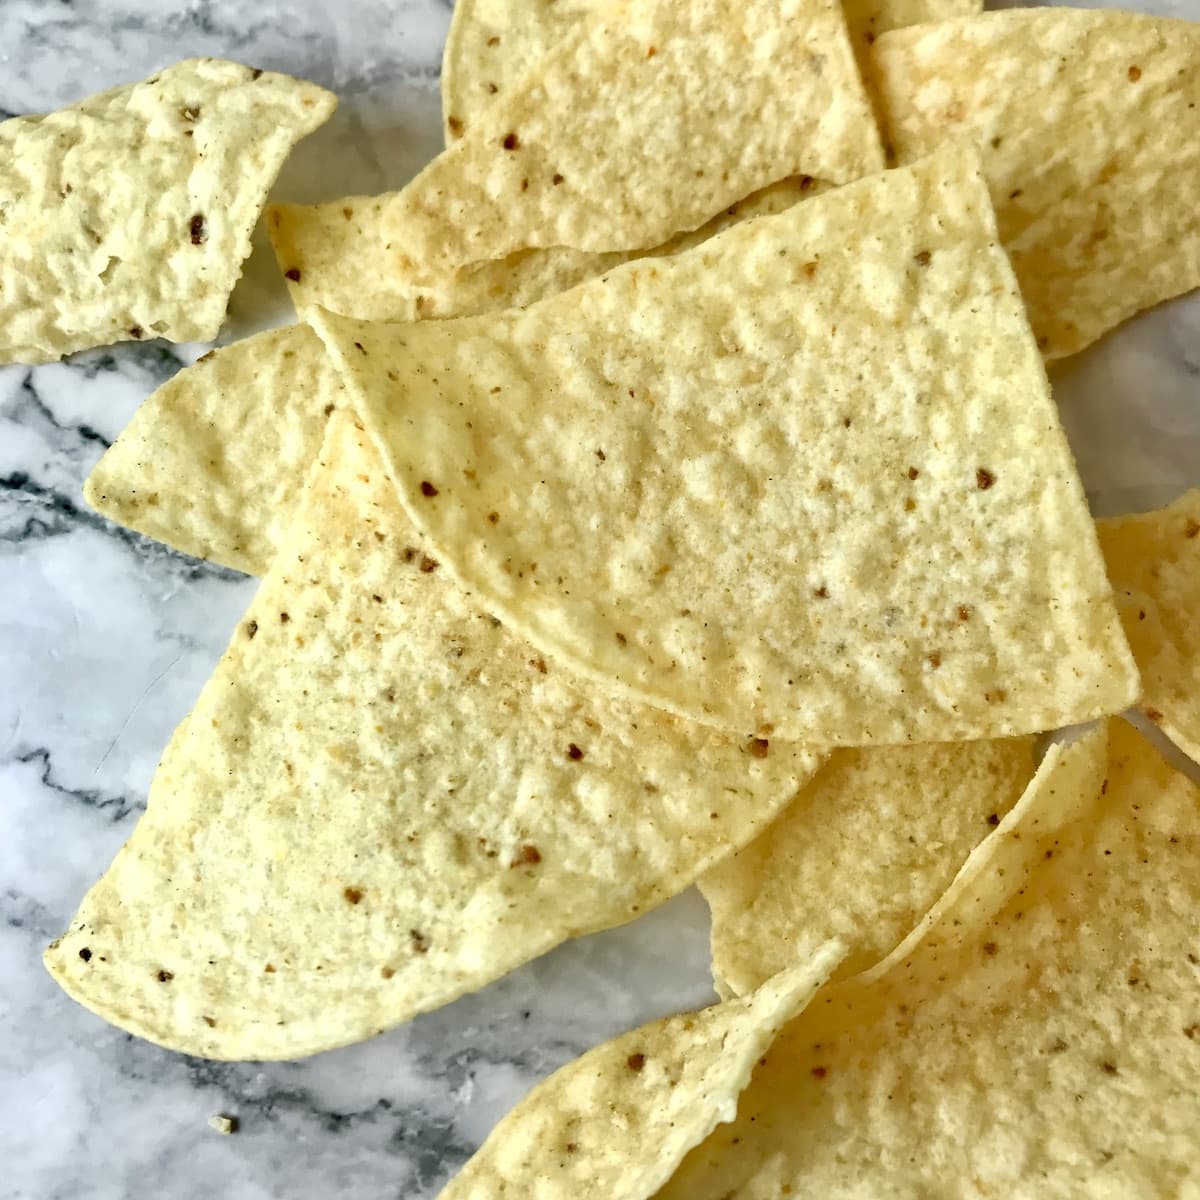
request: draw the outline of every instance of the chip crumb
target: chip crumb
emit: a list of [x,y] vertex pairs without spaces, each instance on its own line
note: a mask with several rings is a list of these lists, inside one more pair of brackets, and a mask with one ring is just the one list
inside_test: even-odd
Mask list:
[[235,1116],[221,1113],[211,1115],[208,1119],[208,1125],[222,1135],[231,1135],[237,1132],[239,1128],[239,1119]]

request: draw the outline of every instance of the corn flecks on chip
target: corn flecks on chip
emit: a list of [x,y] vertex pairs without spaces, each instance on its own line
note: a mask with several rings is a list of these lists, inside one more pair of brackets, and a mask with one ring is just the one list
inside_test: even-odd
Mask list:
[[51,972],[72,996],[118,1026],[174,1049],[216,1058],[290,1058],[362,1039],[488,982],[571,936],[622,923],[687,887],[698,874],[759,833],[816,770],[816,756],[778,741],[765,758],[758,747],[650,709],[578,691],[562,671],[458,592],[402,512],[374,450],[346,412],[337,412],[299,518],[222,660],[158,768],[145,817],[46,958]]
[[362,320],[396,321],[465,316],[512,307],[524,307],[640,257],[667,257],[691,248],[738,222],[781,212],[797,202],[827,189],[820,181],[807,176],[782,179],[730,205],[699,228],[645,251],[594,253],[562,247],[526,250],[489,262],[430,287],[405,280],[399,273],[379,271],[378,252],[384,211],[397,193],[374,197],[349,197],[315,206],[279,205],[270,208],[267,223],[278,261],[298,312],[305,313],[317,307]]
[[665,1183],[689,1149],[703,1141],[719,1123],[735,1119],[738,1097],[761,1055],[768,1049],[781,1027],[802,1011],[838,964],[842,947],[831,941],[800,963],[770,979],[752,995],[697,1012],[658,1020],[599,1046],[542,1082],[498,1125],[479,1152],[441,1194],[438,1200],[489,1200],[502,1195],[536,1195],[539,1200],[642,1200]]
[[176,341],[209,340],[218,332],[268,190],[292,146],[327,120],[337,105],[334,95],[310,83],[216,59],[192,59],[167,68],[149,80],[102,93],[50,115],[13,118],[0,125],[0,211],[4,216],[0,253],[0,362],[46,363],[87,347],[160,336]]
[[1035,732],[1121,710],[1137,697],[1137,681],[1078,479],[993,221],[975,152],[959,147],[728,231],[697,250],[660,262],[632,264],[524,311],[398,327],[313,316],[379,446],[411,517],[478,601],[578,673],[713,726],[823,745],[956,740]]
[[781,178],[805,174],[838,185],[882,167],[882,147],[836,0],[703,0],[682,6],[670,0],[620,0],[606,6],[544,57],[538,70],[511,89],[394,199],[383,219],[390,254],[406,276],[425,282],[442,280],[471,263],[503,258],[519,250],[557,246],[596,252],[645,249],[699,226],[728,205]]
[[[1194,1138],[1200,1125],[1200,968],[1197,964],[1195,914],[1200,903],[1200,788],[1169,768],[1143,739],[1121,721],[1112,721],[1106,783],[1078,818],[1044,836],[1035,805],[997,844],[992,864],[943,909],[942,919],[881,971],[826,991],[776,1042],[741,1098],[738,1119],[695,1148],[660,1197],[767,1199],[788,1193],[836,1197],[960,1195],[968,1182],[979,1195],[1117,1197],[1191,1194],[1198,1180]],[[994,916],[988,894],[1009,896]]]
[[[462,136],[467,126],[516,84],[558,44],[601,8],[604,0],[456,0],[444,50],[441,77],[443,115],[447,144]],[[981,11],[981,0],[849,0],[843,6],[851,42],[860,56],[877,35],[898,27],[944,20]]]
[[[307,326],[299,325],[264,333],[210,353],[151,394],[94,469],[84,488],[85,499],[107,518],[193,555],[257,575],[265,573],[288,525],[304,477],[319,448],[329,413],[343,402],[343,383],[318,338]],[[481,311],[531,301],[564,288],[610,264],[593,260],[628,256],[597,256],[565,250],[533,251],[507,262],[495,263],[436,292],[404,291],[378,274],[362,256],[372,221],[377,220],[378,198],[349,198],[317,207],[281,205],[271,210],[271,230],[298,309],[305,311],[317,303],[367,319],[403,319]],[[821,188],[817,181],[782,181],[732,207],[704,228],[650,253],[673,254],[740,220],[780,211]]]
[[838,936],[849,950],[837,973],[843,977],[865,970],[889,954],[945,892],[971,852],[1016,804],[1034,777],[1032,737],[1001,740],[837,751],[778,820],[759,837],[702,877],[699,886],[711,909],[713,974],[722,995],[743,995],[788,964],[800,960],[829,937]]
[[193,555],[255,575],[265,574],[293,519],[306,476],[319,451],[330,412],[345,403],[343,382],[316,335],[305,325],[269,331],[212,352],[165,383],[142,404],[126,428],[98,462],[85,483],[84,499],[107,518]]
[[1200,763],[1200,489],[1193,489],[1162,510],[1097,522],[1100,541],[1121,614],[1123,624],[1142,674],[1144,712],[1187,754]]
[[1061,9],[1013,10],[890,33],[873,45],[874,77],[890,142],[902,162],[918,158],[952,136],[968,134],[979,140],[1004,246],[1009,251],[1039,342],[1048,358],[1075,353],[1138,311],[1200,286],[1200,216],[1195,201],[1200,175],[1200,25],[1127,13]]

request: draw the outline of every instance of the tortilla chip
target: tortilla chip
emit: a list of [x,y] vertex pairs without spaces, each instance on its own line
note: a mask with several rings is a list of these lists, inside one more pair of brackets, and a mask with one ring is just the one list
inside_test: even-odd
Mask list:
[[488,1200],[505,1195],[536,1195],[539,1200],[641,1200],[666,1182],[688,1150],[706,1138],[719,1123],[735,1119],[737,1100],[755,1065],[782,1025],[804,1009],[840,960],[841,947],[834,941],[818,949],[810,958],[769,980],[753,995],[690,1014],[661,1019],[603,1044],[540,1083],[495,1129],[479,1152],[441,1194],[439,1200]]
[[293,144],[323,124],[335,110],[336,97],[315,85],[218,59],[192,59],[170,66],[148,81],[104,92],[49,116],[18,117],[0,124],[0,211],[4,216],[0,256],[0,362],[48,362],[92,346],[159,336],[175,341],[206,341],[215,337],[250,246],[251,233],[270,187]]
[[713,972],[720,995],[744,995],[784,967],[807,956],[828,937],[842,938],[849,950],[837,974],[847,977],[874,965],[894,949],[949,886],[969,854],[1014,806],[1034,775],[1032,737],[1005,740],[838,751],[775,823],[760,837],[701,878],[699,886],[712,911]]
[[1200,1017],[1195,916],[1200,900],[1200,788],[1169,768],[1125,723],[1113,721],[1105,791],[1047,838],[1033,825],[1038,808],[1002,843],[990,880],[1005,866],[1010,896],[995,916],[975,885],[964,890],[937,926],[883,971],[832,989],[783,1032],[741,1098],[738,1119],[695,1148],[660,1197],[760,1199],[788,1194],[822,1196],[1147,1196],[1191,1194],[1196,1182],[1196,1131],[1200,1126]]
[[716,727],[825,745],[970,739],[1035,732],[1122,709],[1137,697],[1137,681],[1082,493],[1008,263],[999,247],[975,152],[962,146],[728,231],[698,249],[658,263],[635,263],[523,311],[394,327],[314,314],[415,523],[438,548],[437,557],[489,608],[575,672]]
[[391,253],[406,277],[425,282],[443,280],[468,264],[505,257],[521,249],[563,246],[594,252],[646,249],[701,225],[726,206],[780,178],[805,174],[840,185],[881,167],[883,160],[877,129],[851,50],[840,6],[835,0],[710,0],[681,6],[670,0],[616,0],[543,57],[539,70],[499,97],[465,134],[400,192],[383,218]]
[[349,197],[315,206],[277,205],[270,208],[267,220],[276,255],[298,313],[306,313],[317,307],[362,320],[393,321],[454,317],[524,306],[563,291],[637,257],[666,257],[693,247],[740,221],[781,212],[796,202],[824,191],[829,186],[807,176],[779,181],[729,206],[695,231],[679,235],[645,252],[590,253],[563,247],[521,251],[459,275],[437,287],[424,287],[378,267],[383,214],[396,193],[373,197]]
[[[461,136],[468,125],[519,81],[558,43],[577,30],[601,6],[604,0],[456,0],[443,55],[441,81],[443,115],[447,145]],[[890,29],[977,13],[982,9],[981,0],[849,0],[843,7],[852,45],[861,57],[876,36]]]
[[1143,678],[1143,711],[1189,756],[1200,763],[1200,489],[1193,489],[1163,510],[1097,522],[1100,542],[1115,590],[1122,621]]
[[1036,9],[1008,11],[887,34],[874,45],[874,74],[890,141],[902,162],[918,158],[952,136],[970,133],[985,149],[984,166],[997,211],[1001,237],[1010,254],[1040,345],[1050,359],[1075,353],[1136,312],[1200,286],[1200,213],[1195,202],[1200,164],[1200,26],[1189,22],[1109,11]]
[[317,336],[306,326],[293,326],[260,334],[208,354],[159,388],[142,404],[127,427],[99,461],[83,486],[86,501],[109,519],[193,555],[253,574],[264,574],[292,523],[307,472],[317,456],[330,411],[346,402],[343,383]]
[[763,759],[744,743],[637,705],[582,692],[557,668],[453,587],[435,557],[405,519],[373,449],[345,412],[338,412],[301,515],[213,676],[159,767],[144,818],[46,960],[68,993],[123,1029],[176,1049],[215,1058],[290,1058],[358,1040],[471,991],[569,937],[625,922],[684,889],[704,870],[758,834],[817,769],[814,754],[780,743]]

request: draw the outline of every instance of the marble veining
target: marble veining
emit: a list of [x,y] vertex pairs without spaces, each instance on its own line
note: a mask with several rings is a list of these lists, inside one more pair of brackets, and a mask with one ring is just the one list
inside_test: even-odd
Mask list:
[[[101,520],[80,499],[82,480],[143,398],[206,347],[132,343],[49,366],[0,370],[0,1200],[123,1200],[127,1197],[259,1199],[352,1195],[367,1200],[431,1198],[523,1091],[551,1070],[606,1037],[653,1016],[709,1000],[706,912],[694,891],[629,927],[569,944],[471,997],[363,1045],[290,1064],[214,1064],[167,1052],[114,1030],[65,998],[44,973],[38,957],[133,827],[161,748],[189,709],[254,589],[253,580],[185,557]],[[0,0],[0,117],[50,109],[193,54],[216,54],[305,76],[338,91],[342,106],[332,123],[297,149],[275,189],[276,198],[309,201],[399,186],[439,148],[438,63],[450,5],[434,0],[222,0]],[[1163,305],[1051,374],[1095,512],[1112,513],[1163,503],[1200,479],[1200,298]],[[290,308],[261,235],[232,303],[223,342],[287,318]],[[224,1138],[207,1125],[215,1112],[239,1117],[238,1133]],[[1158,10],[1200,18],[1200,0],[1181,0]]]

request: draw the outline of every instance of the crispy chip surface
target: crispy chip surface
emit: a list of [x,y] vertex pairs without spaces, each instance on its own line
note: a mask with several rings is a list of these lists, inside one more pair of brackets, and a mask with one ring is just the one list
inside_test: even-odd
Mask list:
[[700,888],[712,911],[713,974],[722,995],[743,995],[789,964],[801,960],[828,937],[838,936],[849,948],[837,974],[850,975],[874,965],[894,949],[948,887],[970,853],[1017,802],[1034,774],[1032,737],[1001,740],[837,751],[784,813],[756,840],[701,877]]
[[13,118],[0,125],[0,362],[50,362],[75,351],[109,343],[161,336],[173,341],[211,340],[221,325],[265,197],[292,145],[328,120],[337,103],[334,95],[310,83],[216,59],[191,59],[167,68],[149,80],[102,93],[50,115]]
[[971,150],[959,147],[729,231],[696,250],[659,263],[634,263],[525,311],[399,327],[314,317],[377,440],[410,515],[466,587],[544,650],[585,675],[716,727],[821,744],[953,740],[1030,733],[1120,710],[1137,697],[1137,681],[1074,468]]
[[903,162],[922,156],[950,137],[968,134],[979,141],[1005,247],[1009,251],[1038,339],[1047,358],[1073,354],[1140,310],[1200,286],[1200,213],[1195,202],[1200,170],[1200,26],[1190,22],[1111,11],[1047,8],[1008,11],[888,33],[873,46],[874,79],[890,144]]
[[816,756],[779,742],[764,759],[743,742],[647,708],[580,691],[562,672],[452,586],[439,562],[405,519],[374,451],[346,413],[339,412],[298,520],[193,712],[175,736],[152,785],[147,814],[46,959],[50,970],[70,995],[121,1027],[172,1048],[215,1058],[289,1058],[356,1041],[473,990],[569,937],[628,920],[686,887],[701,872],[760,832],[816,770]]
[[1122,621],[1143,677],[1143,710],[1187,754],[1200,763],[1200,489],[1193,489],[1163,510],[1097,522],[1100,542],[1115,591]]
[[603,8],[543,57],[538,71],[507,91],[450,147],[399,193],[383,217],[387,243],[404,274],[425,282],[443,280],[469,264],[506,257],[519,250],[557,246],[596,252],[645,249],[702,225],[722,208],[779,179],[802,174],[840,185],[882,166],[880,140],[837,0],[702,0],[682,6],[670,0],[620,0]]
[[[557,43],[575,31],[586,19],[602,7],[602,0],[456,0],[443,56],[441,82],[444,121],[447,145],[462,136],[467,126],[534,68]],[[877,35],[895,28],[976,13],[982,8],[981,0],[849,0],[843,6],[852,43],[861,60]]]
[[[1112,721],[1105,787],[1093,776],[1073,821],[1062,788],[1028,809],[1014,828],[997,830],[993,853],[919,941],[877,973],[829,990],[777,1040],[740,1101],[738,1118],[694,1150],[660,1196],[702,1200],[735,1194],[748,1200],[784,1195],[935,1197],[964,1195],[1129,1197],[1192,1194],[1198,1181],[1194,1133],[1200,1125],[1200,1019],[1195,913],[1200,900],[1200,788],[1172,769],[1124,722]],[[1071,751],[1089,754],[1087,738]]]
[[165,383],[141,405],[128,426],[97,463],[84,486],[85,500],[108,518],[190,554],[257,575],[264,574],[292,522],[306,476],[319,451],[328,415],[346,399],[342,382],[316,334],[302,324],[266,332],[212,352]]
[[534,1195],[543,1200],[640,1200],[664,1184],[687,1150],[703,1140],[719,1122],[733,1120],[739,1095],[758,1060],[784,1024],[803,1009],[837,965],[842,948],[835,941],[822,946],[806,960],[769,980],[755,994],[698,1012],[659,1020],[605,1043],[543,1081],[495,1130],[478,1153],[440,1195],[440,1200],[488,1200],[501,1195]]

